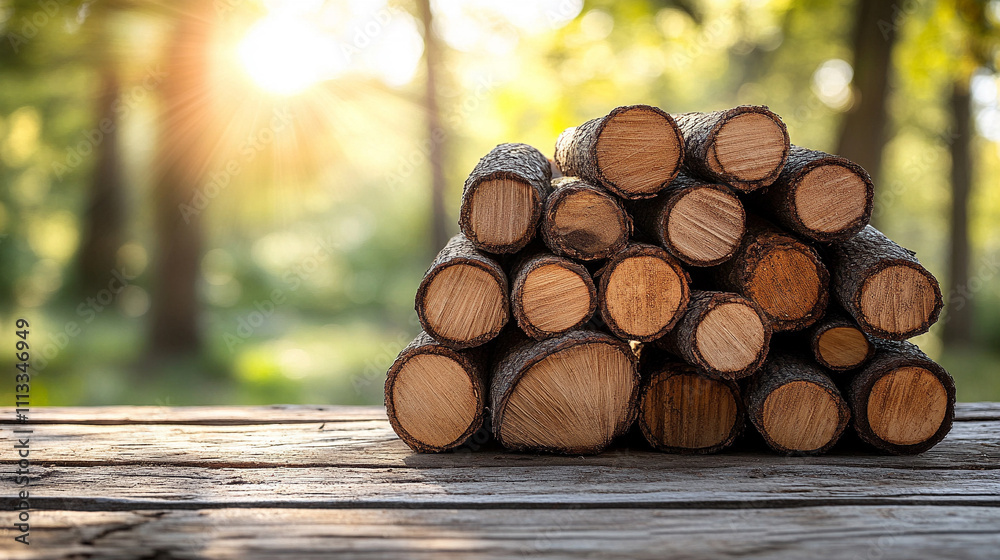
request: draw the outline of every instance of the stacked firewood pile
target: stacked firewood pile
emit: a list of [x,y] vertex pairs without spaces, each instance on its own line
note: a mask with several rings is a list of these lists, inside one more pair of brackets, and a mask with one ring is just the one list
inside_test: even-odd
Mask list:
[[716,452],[734,443],[748,422],[770,449],[786,454],[818,454],[830,449],[850,425],[862,441],[888,453],[920,453],[938,443],[951,428],[955,397],[953,378],[906,339],[925,332],[937,319],[943,303],[938,282],[913,255],[869,225],[874,188],[868,173],[850,160],[790,144],[784,123],[766,107],[746,106],[710,113],[669,114],[653,106],[625,106],[564,132],[556,141],[554,162],[528,144],[500,144],[481,159],[468,177],[462,196],[459,233],[437,254],[417,290],[415,306],[423,331],[400,354],[387,373],[384,402],[394,431],[414,450],[428,452],[457,448],[485,424],[499,443],[510,449],[575,454],[598,453],[634,427],[654,449],[673,452]]

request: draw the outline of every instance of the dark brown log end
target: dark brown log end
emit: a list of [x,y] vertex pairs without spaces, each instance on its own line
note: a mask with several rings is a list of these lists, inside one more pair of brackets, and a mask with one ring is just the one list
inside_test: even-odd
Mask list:
[[916,454],[928,450],[942,440],[951,429],[954,416],[955,396],[954,380],[942,367],[930,359],[913,344],[903,341],[876,341],[877,348],[875,356],[852,380],[848,395],[855,418],[854,425],[860,438],[878,449],[895,454]]
[[684,157],[683,139],[672,117],[658,108],[645,105],[617,107],[607,116],[592,120],[563,132],[557,140],[555,158],[564,175],[580,177],[597,184],[624,198],[649,198],[665,187],[678,173]]
[[597,307],[597,291],[590,274],[585,267],[569,259],[548,253],[535,253],[520,260],[512,269],[513,286],[511,296],[512,308],[519,327],[529,336],[535,339],[548,338],[580,327],[591,318]]
[[479,161],[466,181],[463,192],[459,223],[462,231],[479,250],[495,253],[514,253],[526,246],[534,237],[540,217],[542,205],[549,192],[552,170],[548,159],[536,149],[525,144],[500,144]]
[[616,198],[602,188],[575,177],[568,177],[552,180],[553,190],[546,200],[543,210],[541,226],[541,236],[548,247],[556,254],[581,260],[593,260],[606,258],[622,249],[628,242],[632,226],[630,218]]
[[828,259],[833,273],[833,289],[841,304],[866,333],[879,339],[903,340],[926,332],[938,319],[943,303],[940,287],[933,275],[922,266],[912,253],[894,243],[873,227],[869,225],[858,234],[842,244],[831,246]]
[[663,248],[643,243],[630,243],[626,248],[612,256],[599,272],[598,305],[602,319],[612,333],[624,339],[646,342],[659,338],[675,325],[687,307],[690,294],[688,273]]
[[734,381],[716,376],[682,362],[670,361],[644,365],[644,378],[639,399],[638,425],[645,438],[657,450],[676,453],[713,453],[729,447],[742,431],[745,423],[745,411],[738,386]]
[[415,308],[422,328],[437,341],[454,348],[466,348],[481,345],[497,336],[510,318],[507,277],[498,263],[477,250],[463,234],[457,234],[439,253],[419,285],[415,299]]
[[417,452],[440,452],[460,446],[483,424],[486,396],[481,351],[458,351],[439,344],[422,331],[399,355],[388,371],[385,387],[385,405],[390,423],[394,431],[409,446]]
[[751,300],[734,293],[692,290],[689,305],[675,329],[667,334],[660,345],[690,364],[728,379],[739,379],[750,375],[760,367],[768,353],[772,331],[770,324],[758,305]]
[[761,106],[740,106],[728,110],[705,113],[689,113],[674,115],[685,141],[685,157],[686,167],[696,174],[715,182],[725,183],[740,191],[749,192],[771,184],[779,175],[788,157],[790,145],[786,127],[778,115]]
[[640,381],[635,358],[628,344],[609,335],[582,329],[541,341],[517,340],[513,342],[505,336],[498,344],[491,389],[492,430],[497,440],[510,449],[573,454],[599,453],[628,429],[634,420]]
[[854,320],[838,309],[829,309],[824,319],[808,330],[808,341],[814,357],[819,364],[833,371],[848,371],[861,366],[874,355],[875,347]]
[[816,365],[797,355],[787,354],[778,354],[770,357],[752,381],[747,394],[747,410],[752,422],[770,448],[780,453],[791,455],[817,455],[829,450],[839,439],[846,427],[850,418],[850,410],[833,381]]

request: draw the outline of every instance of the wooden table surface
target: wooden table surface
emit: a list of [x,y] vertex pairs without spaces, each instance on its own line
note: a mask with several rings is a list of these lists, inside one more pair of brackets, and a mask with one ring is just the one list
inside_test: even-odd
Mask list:
[[[2,558],[212,558],[319,557],[410,558],[491,557],[784,558],[1000,558],[1000,403],[960,403],[953,432],[934,449],[916,457],[889,457],[842,451],[818,458],[785,458],[757,451],[707,456],[681,456],[621,448],[593,457],[566,457],[509,453],[492,447],[438,455],[413,454],[392,432],[381,407],[296,406],[159,408],[155,407],[58,408],[32,409],[30,547],[13,542],[13,454],[9,445],[3,456],[5,536],[0,548]],[[13,419],[13,410],[3,408],[0,418]]]

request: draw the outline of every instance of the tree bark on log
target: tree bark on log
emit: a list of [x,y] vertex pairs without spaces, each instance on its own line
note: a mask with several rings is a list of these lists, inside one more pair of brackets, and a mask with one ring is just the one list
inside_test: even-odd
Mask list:
[[542,206],[549,193],[552,170],[548,160],[540,151],[526,144],[499,144],[479,161],[464,184],[459,224],[463,233],[479,250],[495,253],[514,253],[522,249],[534,238],[541,213]]
[[564,175],[580,177],[594,184],[598,184],[617,195],[629,199],[649,198],[665,187],[677,175],[684,158],[683,139],[674,119],[661,109],[645,105],[617,107],[606,116],[590,120],[579,126],[567,129],[557,138],[554,159]]
[[778,177],[788,156],[790,144],[786,128],[780,117],[764,106],[745,105],[721,111],[702,113],[695,112],[673,115],[683,135],[685,144],[685,167],[694,175],[702,177],[713,183],[725,183],[740,191],[750,192],[770,184]]
[[507,276],[498,263],[475,248],[471,241],[460,233],[454,236],[435,258],[419,285],[415,298],[415,308],[422,328],[437,341],[456,349],[474,347],[485,343],[497,336],[510,318]]
[[868,173],[860,166],[844,158],[792,145],[786,165],[774,183],[750,197],[752,207],[787,229],[814,241],[826,243],[845,241],[867,226],[871,217],[874,197],[874,186]]
[[738,385],[732,380],[712,374],[682,362],[670,359],[660,353],[650,354],[647,348],[643,353],[641,367],[643,380],[639,395],[638,425],[647,442],[657,450],[674,453],[715,453],[731,445],[744,429],[745,409]]
[[861,439],[880,450],[897,455],[917,454],[929,449],[941,441],[951,429],[954,416],[955,396],[955,384],[948,372],[925,355],[917,346],[905,341],[881,341],[876,341],[877,350],[874,357],[853,379],[847,392],[854,416],[854,427]]
[[440,452],[460,446],[481,427],[484,421],[487,388],[485,382],[486,349],[482,347],[463,351],[450,348],[439,343],[423,331],[402,350],[388,371],[385,387],[385,405],[390,424],[395,432],[409,447],[419,452]]
[[901,340],[926,332],[938,318],[943,304],[939,283],[917,260],[914,253],[897,245],[870,225],[844,243],[831,246],[828,251],[827,260],[832,272],[832,288],[840,303],[866,333],[877,338]]
[[505,447],[516,450],[542,451],[567,454],[597,454],[629,428],[634,420],[640,380],[635,357],[627,343],[604,333],[588,330],[571,331],[562,335],[540,341],[529,340],[518,329],[511,329],[498,340],[495,346],[490,396],[493,435]]
[[752,381],[746,394],[746,405],[750,419],[769,447],[780,453],[788,455],[816,455],[826,452],[836,443],[845,429],[850,418],[850,410],[833,381],[817,366],[798,354],[773,353]]
[[597,291],[589,271],[584,266],[569,259],[552,254],[539,248],[520,256],[511,268],[512,288],[510,298],[514,316],[520,329],[530,337],[538,340],[551,337],[579,328],[591,318],[597,307]]
[[660,347],[683,359],[687,363],[711,373],[730,379],[738,379],[751,375],[761,366],[768,354],[772,332],[770,323],[758,305],[749,299],[734,293],[693,290],[687,308],[676,327],[657,342]]
[[746,233],[739,248],[731,259],[710,271],[713,284],[722,289],[736,292],[755,301],[769,319],[775,332],[801,330],[813,324],[822,317],[829,299],[829,273],[815,250],[764,220],[751,215],[747,219]]
[[557,255],[587,261],[607,258],[625,247],[632,232],[632,220],[618,200],[604,189],[576,177],[565,177],[552,180],[553,189],[545,201],[540,228],[541,237],[550,250]]
[[741,202],[726,185],[708,183],[682,172],[662,191],[654,198],[648,201],[627,202],[626,206],[633,218],[638,229],[661,245],[672,255],[690,266],[703,267],[718,265],[732,257],[741,242],[745,229],[746,216]]
[[855,321],[838,306],[831,304],[822,320],[810,328],[806,333],[807,340],[814,357],[819,364],[828,369],[841,372],[858,368],[874,355],[875,347]]

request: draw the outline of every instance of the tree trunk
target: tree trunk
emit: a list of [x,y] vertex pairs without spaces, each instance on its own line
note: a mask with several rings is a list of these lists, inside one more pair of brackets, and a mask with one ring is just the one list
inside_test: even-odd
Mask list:
[[424,104],[427,117],[427,130],[429,142],[429,162],[432,174],[431,193],[432,215],[431,235],[432,251],[442,247],[449,239],[446,214],[443,201],[445,186],[444,168],[445,162],[445,149],[437,93],[438,66],[440,55],[440,45],[433,29],[433,15],[429,0],[419,0],[418,4],[423,28],[425,69],[426,73]]
[[[949,290],[969,286],[970,250],[968,231],[968,205],[972,184],[972,156],[970,146],[972,134],[970,112],[970,95],[966,84],[957,82],[953,86],[951,98],[951,108],[955,130],[954,141],[951,145],[951,160],[952,204],[950,220],[950,243],[948,277]],[[973,314],[973,298],[967,298],[961,304],[951,305],[947,311],[947,316],[943,331],[944,342],[950,346],[971,343]]]

